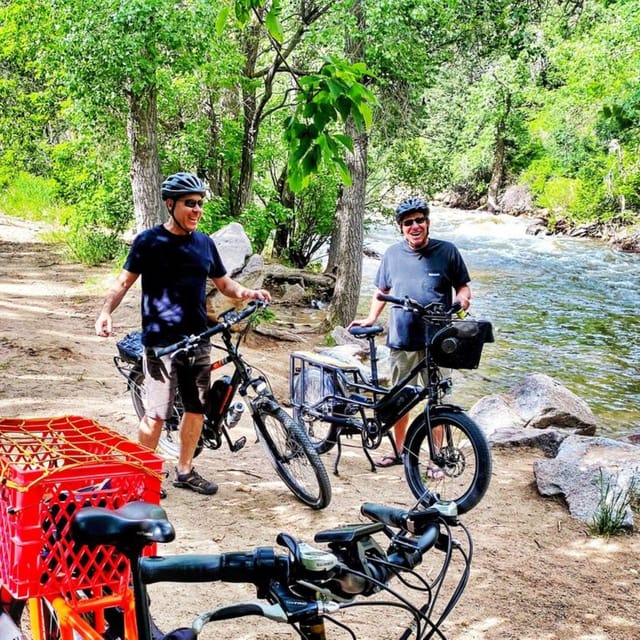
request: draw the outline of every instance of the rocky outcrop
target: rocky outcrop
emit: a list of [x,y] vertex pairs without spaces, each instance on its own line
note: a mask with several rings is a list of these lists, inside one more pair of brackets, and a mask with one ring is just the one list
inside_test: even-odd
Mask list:
[[[265,263],[261,255],[253,253],[251,243],[241,224],[233,222],[211,235],[214,241],[229,275],[243,285],[249,288],[263,288]],[[214,321],[220,313],[231,307],[242,308],[246,302],[242,300],[235,301],[221,294],[213,285],[207,294],[207,310],[210,320]]]
[[485,433],[493,447],[507,447],[528,446],[539,448],[546,456],[535,463],[533,470],[539,493],[544,496],[562,496],[573,516],[591,525],[602,508],[611,508],[613,502],[624,511],[623,518],[624,526],[633,527],[633,511],[625,501],[630,492],[640,488],[640,438],[629,438],[624,441],[601,437],[593,437],[596,431],[596,422],[593,414],[586,403],[555,380],[543,374],[531,374],[507,392],[484,397],[473,406],[469,413]]
[[528,187],[521,185],[510,185],[499,198],[500,212],[517,216],[529,214],[535,210],[533,195]]
[[623,442],[601,437],[592,438],[581,436],[568,436],[561,444],[554,459],[542,459],[534,463],[534,473],[539,493],[544,496],[563,496],[572,516],[591,525],[602,507],[614,510],[619,509],[622,514],[623,526],[630,528],[634,525],[634,513],[629,500],[624,498],[640,486],[640,447]]
[[[505,393],[494,394],[484,397],[475,404],[468,413],[480,426],[493,444],[499,445],[503,443],[514,444],[521,438],[523,443],[531,444],[539,438],[541,447],[549,453],[553,453],[553,447],[560,443],[565,436],[570,434],[593,435],[596,431],[596,419],[586,402],[555,380],[544,374],[529,374],[518,384]],[[554,432],[551,436],[549,430]]]

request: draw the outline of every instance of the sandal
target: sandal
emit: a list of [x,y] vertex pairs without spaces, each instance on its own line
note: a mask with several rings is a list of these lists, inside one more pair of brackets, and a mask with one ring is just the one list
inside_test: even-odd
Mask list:
[[436,466],[428,466],[426,470],[426,478],[433,480],[440,481],[444,480],[445,476],[444,471],[440,467]]
[[375,462],[375,467],[385,468],[393,466],[400,465],[403,463],[402,457],[398,456],[388,455],[384,455],[379,461]]

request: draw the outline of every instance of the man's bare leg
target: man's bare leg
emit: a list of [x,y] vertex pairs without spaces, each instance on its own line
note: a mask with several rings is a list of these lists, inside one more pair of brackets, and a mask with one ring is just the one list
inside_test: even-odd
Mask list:
[[204,418],[203,414],[198,413],[184,412],[180,425],[180,440],[181,444],[179,458],[176,467],[179,474],[186,474],[190,472],[193,466],[193,461],[194,453],[202,431]]

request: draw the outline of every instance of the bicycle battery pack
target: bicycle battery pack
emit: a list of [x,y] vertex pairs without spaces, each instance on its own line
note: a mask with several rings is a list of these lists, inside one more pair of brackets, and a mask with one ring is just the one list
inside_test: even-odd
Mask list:
[[378,407],[377,412],[378,417],[383,423],[396,422],[400,416],[408,411],[419,402],[421,398],[420,394],[423,387],[412,385],[407,385],[396,393],[385,396]]
[[209,417],[221,415],[224,407],[226,407],[228,403],[228,396],[232,393],[231,380],[230,376],[225,375],[214,381],[209,390],[207,401],[206,413]]

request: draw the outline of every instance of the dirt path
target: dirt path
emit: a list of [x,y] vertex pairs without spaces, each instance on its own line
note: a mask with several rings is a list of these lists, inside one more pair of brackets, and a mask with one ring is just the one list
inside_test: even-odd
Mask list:
[[[479,507],[463,518],[475,540],[474,566],[466,592],[443,629],[449,640],[629,640],[638,638],[640,586],[640,540],[637,534],[606,541],[588,537],[582,524],[570,518],[563,504],[538,496],[533,480],[532,461],[541,454],[531,450],[494,451],[494,475],[490,491]],[[8,418],[83,414],[134,438],[136,423],[124,382],[112,365],[116,339],[138,325],[137,297],[132,294],[115,314],[118,336],[103,340],[92,335],[95,314],[113,274],[108,268],[90,268],[65,262],[60,249],[38,242],[33,227],[0,217],[0,365],[2,372],[0,415]],[[358,520],[359,503],[369,500],[407,506],[411,499],[398,466],[373,475],[357,448],[347,449],[338,478],[332,476],[333,500],[328,510],[313,512],[298,504],[271,469],[244,421],[238,429],[249,436],[246,448],[234,455],[225,448],[203,454],[197,463],[200,470],[220,483],[220,493],[211,499],[175,489],[166,481],[169,496],[163,503],[177,530],[177,539],[166,552],[213,552],[273,545],[277,532],[287,531],[310,542],[316,530]],[[256,596],[243,585],[163,585],[153,587],[153,609],[162,627],[190,624],[192,617],[212,605]],[[289,344],[263,340],[244,349],[252,362],[269,373],[277,392],[285,399]],[[216,627],[202,638],[280,639],[297,637],[285,626],[251,619]],[[384,609],[354,608],[341,619],[356,623],[362,639],[397,637],[395,619]],[[329,638],[347,638],[335,627],[329,629]],[[333,461],[330,453],[325,459],[328,469]]]

